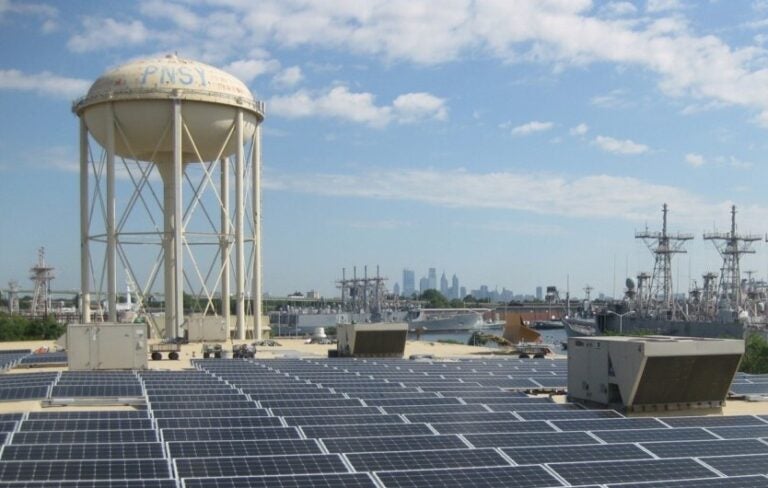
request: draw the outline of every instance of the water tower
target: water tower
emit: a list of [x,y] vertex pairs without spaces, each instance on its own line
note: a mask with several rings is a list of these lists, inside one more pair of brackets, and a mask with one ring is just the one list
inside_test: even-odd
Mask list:
[[[117,319],[119,277],[135,285],[139,306],[145,308],[164,302],[164,328],[159,325],[162,316],[145,314],[157,331],[169,338],[179,337],[186,309],[207,315],[221,314],[230,324],[231,266],[234,270],[234,295],[236,314],[236,338],[246,338],[246,312],[252,314],[254,337],[261,337],[260,164],[260,125],[264,118],[264,107],[240,80],[210,65],[171,56],[133,61],[106,72],[94,82],[86,96],[72,104],[80,122],[81,310],[90,312],[92,298],[111,323]],[[82,314],[85,324],[91,320],[91,312]],[[230,204],[232,193],[230,181],[234,182],[234,205]]]

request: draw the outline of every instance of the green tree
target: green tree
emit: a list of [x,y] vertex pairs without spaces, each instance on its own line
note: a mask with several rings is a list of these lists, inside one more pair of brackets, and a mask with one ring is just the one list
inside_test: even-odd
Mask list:
[[464,308],[465,304],[463,300],[459,299],[452,299],[449,303],[450,307],[453,308]]
[[760,335],[756,334],[752,334],[747,337],[745,344],[745,353],[740,366],[740,371],[745,373],[754,374],[764,374],[768,373],[768,341]]
[[439,291],[432,289],[430,289],[425,291],[420,295],[419,299],[426,302],[426,308],[448,308],[449,304],[447,299]]

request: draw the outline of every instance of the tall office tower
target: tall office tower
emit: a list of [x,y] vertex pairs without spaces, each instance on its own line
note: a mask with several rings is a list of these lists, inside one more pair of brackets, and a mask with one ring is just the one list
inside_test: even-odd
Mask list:
[[411,297],[415,291],[415,274],[413,270],[407,269],[403,269],[402,290],[403,296],[407,297]]
[[456,299],[458,299],[462,297],[460,297],[460,293],[459,280],[456,274],[455,273],[452,277],[451,296],[451,298]]
[[541,286],[537,286],[536,289],[536,299],[539,301],[543,300],[543,289]]
[[440,279],[440,291],[443,296],[448,297],[449,292],[448,285],[448,281],[444,271],[443,272]]
[[425,291],[429,289],[429,282],[428,278],[424,277],[423,276],[420,280],[420,285],[419,287],[420,293],[424,293]]
[[400,287],[398,283],[395,283],[393,287],[393,294],[396,296],[400,296]]
[[437,290],[437,282],[436,269],[434,268],[429,268],[428,273],[428,289],[433,289]]

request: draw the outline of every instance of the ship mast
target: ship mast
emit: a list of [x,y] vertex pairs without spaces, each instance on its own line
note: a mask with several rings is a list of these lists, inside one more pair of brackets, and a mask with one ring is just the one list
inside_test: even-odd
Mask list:
[[647,307],[640,307],[649,310],[656,310],[671,318],[675,315],[675,303],[673,299],[672,268],[672,255],[678,253],[687,253],[683,248],[685,241],[693,239],[693,234],[670,234],[667,230],[667,218],[668,208],[665,202],[662,207],[663,213],[663,224],[661,232],[647,230],[635,233],[635,238],[643,240],[649,249],[654,255],[655,259],[653,272],[651,276],[648,291],[648,302]]
[[753,242],[761,240],[761,236],[751,235],[741,235],[736,233],[736,208],[734,204],[731,209],[731,230],[727,233],[705,233],[702,238],[712,241],[723,260],[717,292],[718,298],[724,301],[729,301],[733,309],[737,311],[743,308],[744,304],[741,287],[740,266],[740,257],[745,254],[755,254],[755,250],[751,248]]

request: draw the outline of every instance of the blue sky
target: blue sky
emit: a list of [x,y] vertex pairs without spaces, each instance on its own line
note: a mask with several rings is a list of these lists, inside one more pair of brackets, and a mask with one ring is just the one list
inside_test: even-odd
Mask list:
[[[589,1],[585,0],[423,1],[174,0],[45,2],[0,0],[0,285],[14,278],[27,287],[27,274],[41,245],[58,274],[53,288],[77,288],[79,268],[77,121],[69,107],[103,71],[133,59],[172,52],[222,68],[241,78],[268,108],[263,130],[263,226],[264,290],[274,295],[315,289],[332,296],[342,267],[379,265],[392,286],[405,266],[424,276],[429,266],[458,276],[469,289],[487,285],[531,294],[538,285],[565,288],[567,278],[574,295],[587,283],[606,294],[620,293],[626,276],[653,269],[651,254],[633,235],[642,228],[659,229],[662,203],[670,204],[670,230],[697,235],[674,265],[675,287],[682,292],[703,273],[720,268],[716,249],[701,238],[702,231],[728,231],[730,205],[737,205],[740,232],[765,234],[768,129],[768,1]],[[757,243],[755,255],[746,257],[741,267],[764,277],[768,271],[765,244]]]

